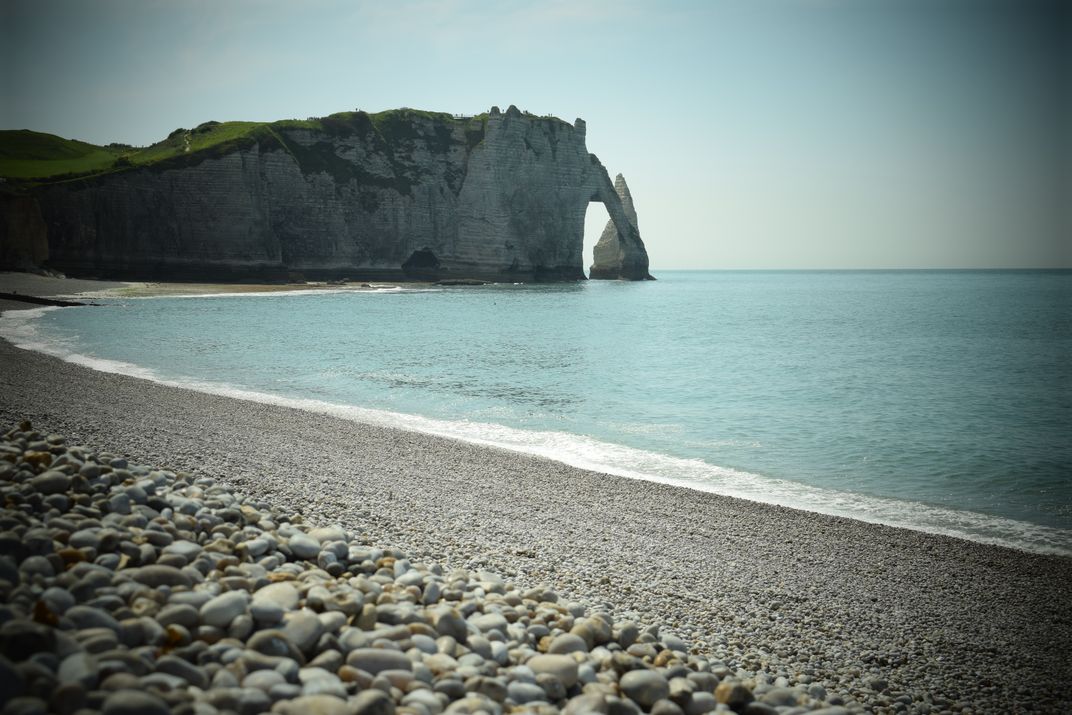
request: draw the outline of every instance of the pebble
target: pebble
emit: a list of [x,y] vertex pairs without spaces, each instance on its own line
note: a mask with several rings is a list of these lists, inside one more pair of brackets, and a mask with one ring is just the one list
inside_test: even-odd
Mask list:
[[564,633],[554,638],[549,645],[547,652],[554,654],[566,654],[574,652],[586,653],[589,649],[589,644],[580,636],[573,633]]
[[412,670],[412,663],[404,653],[397,651],[379,648],[357,648],[347,655],[346,664],[375,676],[383,671],[392,670]]
[[289,547],[294,556],[300,559],[313,559],[317,557],[320,552],[320,543],[315,539],[307,535],[301,533],[297,533],[290,538],[288,542]]
[[[394,703],[389,695],[379,690],[367,690],[360,693],[351,701],[350,706],[352,715],[393,715],[396,711]],[[410,699],[410,704],[420,701],[414,699]]]
[[108,696],[103,703],[102,715],[169,715],[170,709],[162,699],[152,694],[136,690],[120,690]]
[[622,693],[647,710],[658,700],[666,698],[669,694],[669,685],[667,679],[661,674],[652,670],[632,670],[622,675],[619,684]]
[[578,680],[578,664],[574,659],[566,655],[550,654],[532,656],[525,664],[536,674],[546,673],[555,676],[567,689],[573,686]]
[[188,587],[192,584],[189,575],[174,566],[154,564],[128,570],[128,577],[139,583],[155,588],[163,586],[179,586]]
[[350,715],[351,709],[346,700],[332,695],[314,694],[316,695],[303,695],[290,700],[282,700],[272,705],[272,712],[284,715]]
[[98,683],[100,668],[96,658],[86,652],[77,652],[66,657],[59,666],[57,673],[58,680],[62,683],[77,683],[89,690],[93,689]]
[[324,630],[322,623],[316,614],[310,611],[298,611],[289,613],[285,617],[282,632],[298,649],[307,653],[317,642]]
[[533,683],[516,681],[509,684],[507,691],[508,697],[517,704],[523,704],[536,701],[544,701],[547,697],[544,689]]
[[50,470],[33,477],[28,484],[38,493],[48,495],[61,493],[67,490],[70,484],[70,477],[62,471]]
[[222,628],[228,626],[233,620],[246,611],[248,600],[248,594],[238,591],[231,591],[213,598],[204,604],[200,610],[200,619],[203,624]]
[[173,655],[164,655],[157,660],[155,666],[157,672],[169,674],[181,678],[192,686],[204,689],[208,684],[208,678],[202,670],[190,663]]
[[163,549],[163,554],[172,554],[182,557],[188,563],[192,562],[203,550],[202,546],[193,541],[185,540],[180,540],[171,543]]
[[726,705],[732,709],[736,710],[742,708],[754,699],[752,692],[742,683],[735,679],[726,679],[719,683],[715,690],[714,695],[718,703]]
[[119,631],[119,624],[111,614],[103,610],[86,605],[80,605],[71,606],[65,613],[64,617],[72,622],[78,629],[101,628],[106,628],[115,632]]

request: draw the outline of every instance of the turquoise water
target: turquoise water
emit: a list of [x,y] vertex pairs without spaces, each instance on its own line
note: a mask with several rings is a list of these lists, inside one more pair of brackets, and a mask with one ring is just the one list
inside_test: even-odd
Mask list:
[[99,367],[262,400],[301,403],[306,407],[541,454],[582,466],[766,501],[1032,549],[1072,552],[1072,272],[923,272],[663,272],[656,283],[589,282],[563,285],[517,286],[117,300],[98,308],[42,311],[35,319],[5,319],[11,339]]

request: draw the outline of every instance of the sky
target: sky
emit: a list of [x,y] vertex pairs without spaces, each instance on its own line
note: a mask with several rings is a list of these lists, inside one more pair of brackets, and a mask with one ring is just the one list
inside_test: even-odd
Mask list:
[[[513,104],[532,113],[586,119],[588,145],[613,175],[623,172],[631,188],[653,269],[934,268],[1072,268],[1072,0],[549,0],[545,2],[448,0],[260,0],[1,0],[0,22],[0,129],[31,129],[96,143],[149,144],[208,120],[271,120],[406,107],[470,114]],[[591,204],[586,223],[586,264],[607,216],[603,206]]]

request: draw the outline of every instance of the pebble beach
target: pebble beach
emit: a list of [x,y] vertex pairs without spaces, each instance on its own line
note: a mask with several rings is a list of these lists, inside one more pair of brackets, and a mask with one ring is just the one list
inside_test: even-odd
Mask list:
[[3,712],[362,713],[626,713],[1061,712],[1072,709],[1072,560],[778,507],[577,469],[549,460],[292,409],[209,395],[93,370],[0,342],[0,488],[0,654]]

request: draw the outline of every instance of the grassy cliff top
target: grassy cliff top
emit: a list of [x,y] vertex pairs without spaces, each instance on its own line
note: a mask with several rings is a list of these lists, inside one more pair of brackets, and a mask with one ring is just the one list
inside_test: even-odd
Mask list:
[[342,112],[320,118],[279,120],[274,122],[206,122],[192,129],[178,128],[163,140],[147,147],[136,147],[120,144],[101,146],[28,130],[0,130],[0,177],[23,183],[46,183],[144,167],[168,168],[219,156],[261,142],[286,148],[286,143],[280,134],[293,130],[312,130],[332,136],[344,136],[373,130],[386,141],[413,137],[415,125],[429,119],[442,127],[463,126],[486,119],[486,113],[472,117],[457,118],[450,114],[403,108],[369,114],[362,111]]

